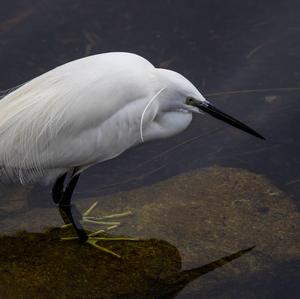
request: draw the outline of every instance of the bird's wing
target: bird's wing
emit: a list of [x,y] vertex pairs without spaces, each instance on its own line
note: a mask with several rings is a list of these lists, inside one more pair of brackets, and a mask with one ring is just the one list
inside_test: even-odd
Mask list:
[[[21,181],[26,181],[19,170],[29,169],[37,176],[42,176],[45,169],[54,167],[51,164],[60,153],[47,153],[52,155],[52,162],[46,161],[45,156],[50,143],[56,142],[58,136],[63,137],[78,134],[93,127],[98,126],[120,109],[130,102],[146,96],[148,92],[145,88],[145,80],[151,80],[152,65],[144,59],[136,55],[125,53],[110,53],[92,56],[63,65],[44,74],[28,82],[3,98],[0,102],[0,164],[9,176],[13,177],[17,176]],[[59,138],[60,142],[64,142],[64,138]]]

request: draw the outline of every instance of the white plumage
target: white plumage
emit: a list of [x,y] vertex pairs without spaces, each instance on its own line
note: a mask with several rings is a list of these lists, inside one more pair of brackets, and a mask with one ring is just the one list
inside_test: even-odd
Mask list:
[[264,138],[249,127],[214,107],[206,100],[191,82],[178,73],[168,70],[156,68],[144,58],[134,54],[117,52],[96,55],[73,61],[58,67],[24,84],[7,95],[0,100],[0,179],[7,178],[25,183],[43,178],[45,182],[50,182],[71,170],[76,169],[77,174],[95,163],[114,158],[129,148],[142,142],[172,136],[186,129],[192,120],[192,113],[205,112],[259,138]]
[[[79,220],[73,217],[71,199],[81,172],[93,164],[116,157],[127,149],[142,142],[169,137],[186,129],[192,120],[192,113],[206,112],[218,119],[222,120],[259,138],[264,138],[247,126],[212,106],[188,80],[176,72],[156,68],[146,60],[136,55],[127,53],[107,53],[88,57],[62,65],[26,83],[2,98],[0,102],[0,179],[8,178],[24,183],[41,179],[49,183],[55,180],[52,189],[52,200],[57,204],[66,224],[72,224],[80,241],[88,243],[100,249],[119,257],[118,255],[97,245],[99,238],[86,233]],[[69,182],[64,185],[68,171],[72,172]]]
[[171,136],[185,129],[192,119],[191,112],[196,112],[197,108],[184,104],[187,96],[194,97],[201,101],[206,102],[199,92],[187,79],[172,71],[157,69],[145,59],[133,54],[116,52],[96,55],[77,60],[58,67],[26,83],[3,98],[0,102],[0,158],[1,176],[20,181],[24,183],[42,178],[50,182],[60,175],[75,167],[79,167],[79,172],[96,163],[113,158],[129,148],[143,141]]

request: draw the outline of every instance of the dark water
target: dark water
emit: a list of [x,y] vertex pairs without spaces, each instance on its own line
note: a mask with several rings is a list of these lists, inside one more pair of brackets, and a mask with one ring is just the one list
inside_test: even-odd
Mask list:
[[[278,1],[215,1],[211,0],[193,1],[67,1],[29,1],[2,1],[0,13],[0,89],[4,90],[24,82],[62,63],[85,56],[108,51],[126,51],[140,54],[156,65],[176,70],[191,80],[209,100],[225,111],[246,122],[267,138],[265,142],[236,131],[207,116],[195,118],[190,128],[179,136],[132,149],[116,159],[92,167],[82,177],[75,194],[76,200],[87,197],[109,195],[162,181],[179,174],[216,165],[227,167],[239,168],[263,175],[288,196],[299,208],[300,184],[299,134],[300,128],[300,4],[298,0]],[[299,294],[296,285],[296,276],[288,271],[296,264],[289,261],[273,271],[282,273],[283,280],[278,284],[279,275],[258,287],[254,276],[247,282],[261,298],[296,298]],[[31,208],[48,208],[52,206],[48,190],[38,186],[31,191],[24,208],[12,212],[18,215]],[[198,298],[202,296],[200,291],[179,294],[176,298]],[[218,298],[216,289],[204,298]],[[219,282],[220,291],[226,289],[221,278]],[[266,289],[273,290],[264,296]],[[225,298],[238,298],[230,296]]]

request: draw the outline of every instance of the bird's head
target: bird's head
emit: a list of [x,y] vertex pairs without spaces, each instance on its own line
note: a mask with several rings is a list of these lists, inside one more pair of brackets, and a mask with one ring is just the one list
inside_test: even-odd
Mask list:
[[164,69],[156,69],[158,77],[159,86],[163,88],[163,90],[158,97],[159,111],[155,120],[160,125],[161,129],[165,130],[161,132],[166,135],[161,137],[167,137],[178,133],[186,128],[192,120],[192,113],[201,114],[206,113],[220,120],[254,136],[263,139],[264,137],[248,126],[218,109],[205,99],[193,84],[187,79],[178,73]]

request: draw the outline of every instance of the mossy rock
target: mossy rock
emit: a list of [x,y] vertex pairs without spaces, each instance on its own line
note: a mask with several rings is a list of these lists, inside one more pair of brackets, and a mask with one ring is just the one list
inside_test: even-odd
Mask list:
[[[213,167],[206,169],[183,174],[153,185],[126,192],[118,193],[100,198],[89,198],[77,201],[76,205],[82,210],[87,209],[93,202],[98,201],[98,206],[93,210],[94,215],[103,215],[132,211],[133,215],[123,220],[121,226],[112,233],[116,235],[127,235],[147,239],[163,240],[177,248],[182,258],[183,269],[194,268],[236,251],[256,245],[255,249],[248,255],[235,261],[192,283],[183,292],[180,298],[192,298],[193,294],[197,298],[272,298],[273,294],[292,287],[299,277],[297,265],[300,253],[299,214],[293,201],[263,176],[245,170],[220,167]],[[11,232],[19,229],[40,230],[45,226],[60,225],[61,221],[56,209],[32,209],[14,218],[7,218],[1,222],[2,230]],[[147,291],[139,293],[140,298],[160,298],[158,297],[146,297]],[[77,264],[84,268],[85,264],[81,259]],[[21,259],[25,257],[20,253],[16,255]],[[151,251],[151,243],[146,246]],[[64,250],[64,245],[59,245],[63,247],[57,251]],[[166,254],[161,252],[161,257]],[[142,284],[138,283],[142,290]]]
[[151,240],[123,241],[99,241],[99,245],[103,246],[121,254],[121,259],[102,252],[88,244],[80,244],[78,240],[62,241],[59,235],[60,229],[54,229],[45,233],[31,233],[23,232],[14,237],[8,236],[0,238],[0,274],[1,278],[0,291],[1,298],[9,299],[18,298],[97,298],[101,299],[116,298],[172,298],[189,282],[241,256],[252,248],[238,252],[198,268],[187,271],[181,271],[181,258],[176,248],[165,241]]

